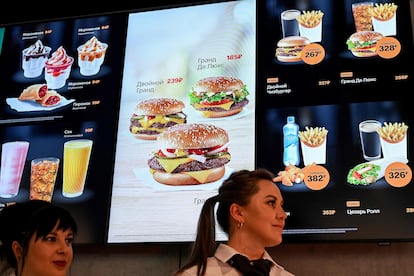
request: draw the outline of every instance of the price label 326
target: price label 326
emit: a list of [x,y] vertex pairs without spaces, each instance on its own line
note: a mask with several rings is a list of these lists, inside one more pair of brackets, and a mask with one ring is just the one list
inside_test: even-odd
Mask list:
[[394,187],[403,187],[407,185],[411,182],[412,176],[412,172],[410,168],[407,164],[400,162],[394,162],[387,166],[387,167],[384,174],[386,180],[388,184]]

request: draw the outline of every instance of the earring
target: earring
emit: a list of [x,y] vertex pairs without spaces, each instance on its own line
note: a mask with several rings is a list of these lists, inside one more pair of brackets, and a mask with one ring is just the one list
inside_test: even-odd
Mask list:
[[238,229],[241,229],[243,227],[244,223],[245,222],[239,222],[237,226]]

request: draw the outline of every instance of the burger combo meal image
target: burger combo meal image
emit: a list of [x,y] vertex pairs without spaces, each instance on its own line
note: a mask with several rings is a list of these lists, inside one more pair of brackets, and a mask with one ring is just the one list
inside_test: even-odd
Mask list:
[[[361,156],[366,160],[350,167],[345,177],[347,183],[355,187],[370,186],[376,183],[381,186],[390,185],[396,187],[402,187],[410,182],[398,181],[390,181],[384,177],[388,168],[397,162],[407,164],[408,162],[407,147],[408,125],[404,122],[382,122],[375,120],[370,119],[361,121],[358,125],[361,150]],[[290,187],[300,184],[304,184],[311,189],[315,189],[312,182],[306,183],[306,175],[313,166],[327,164],[327,138],[328,130],[323,126],[312,127],[306,125],[304,130],[299,130],[299,125],[294,122],[294,120],[288,120],[294,116],[289,116],[286,124],[283,126],[284,144],[283,161],[285,168],[279,171],[273,180],[277,183]],[[303,167],[299,166],[302,162]]]
[[210,77],[204,78],[196,82],[192,90],[189,94],[190,100],[190,104],[193,108],[201,113],[204,117],[215,118],[226,117],[240,113],[249,102],[247,98],[249,94],[247,87],[243,82],[243,81],[235,77],[229,76],[218,76],[214,77]]
[[229,137],[227,131],[212,124],[198,123],[191,123],[187,124],[178,124],[168,128],[157,136],[156,140],[158,151],[154,152],[152,157],[148,161],[148,165],[154,179],[160,183],[170,185],[191,185],[209,183],[217,180],[223,177],[225,173],[225,164],[230,163],[231,156],[228,150]]
[[355,26],[355,32],[350,35],[346,42],[347,47],[355,57],[370,57],[377,56],[377,45],[380,40],[387,36],[392,36],[396,35],[396,11],[398,6],[393,3],[380,3],[366,2],[352,3],[352,9]]
[[[363,1],[352,4],[352,14],[356,31],[350,34],[346,42],[347,49],[351,52],[354,57],[370,57],[377,56],[377,45],[380,40],[388,36],[394,36],[397,34],[396,21],[397,14],[396,13],[398,6],[394,3],[378,3]],[[297,62],[302,62],[302,53],[305,46],[312,43],[320,43],[322,40],[322,26],[324,13],[319,10],[306,10],[302,11],[295,9],[289,9],[281,12],[281,25],[283,37],[277,43],[275,53],[277,60],[284,63]]]
[[277,46],[275,52],[275,56],[279,62],[302,62],[302,52],[304,47],[312,43],[321,42],[322,38],[322,20],[324,13],[319,10],[301,11],[294,9],[290,9],[282,12],[281,15],[281,24],[283,37],[277,42]]
[[[403,122],[384,122],[383,124],[374,120],[369,120],[370,127],[360,128],[361,140],[364,157],[368,162],[364,162],[356,165],[348,171],[347,180],[348,184],[367,186],[373,184],[384,177],[386,168],[396,162],[408,163],[407,154],[407,138],[408,126]],[[375,121],[379,124],[374,125]],[[360,125],[364,123],[363,121]]]

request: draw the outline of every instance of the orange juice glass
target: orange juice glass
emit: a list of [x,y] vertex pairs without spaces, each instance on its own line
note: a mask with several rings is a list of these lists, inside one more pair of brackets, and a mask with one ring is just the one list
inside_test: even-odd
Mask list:
[[64,144],[63,167],[63,190],[62,192],[63,196],[71,198],[73,197],[77,197],[83,194],[89,163],[92,147],[93,141],[85,139],[78,139],[65,142]]

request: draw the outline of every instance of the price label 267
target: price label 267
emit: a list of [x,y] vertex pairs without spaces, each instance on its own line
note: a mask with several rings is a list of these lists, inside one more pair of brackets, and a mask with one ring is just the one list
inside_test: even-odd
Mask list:
[[323,47],[320,44],[316,43],[312,43],[307,45],[302,49],[301,57],[304,62],[311,65],[317,64],[321,62],[325,57],[325,51]]

